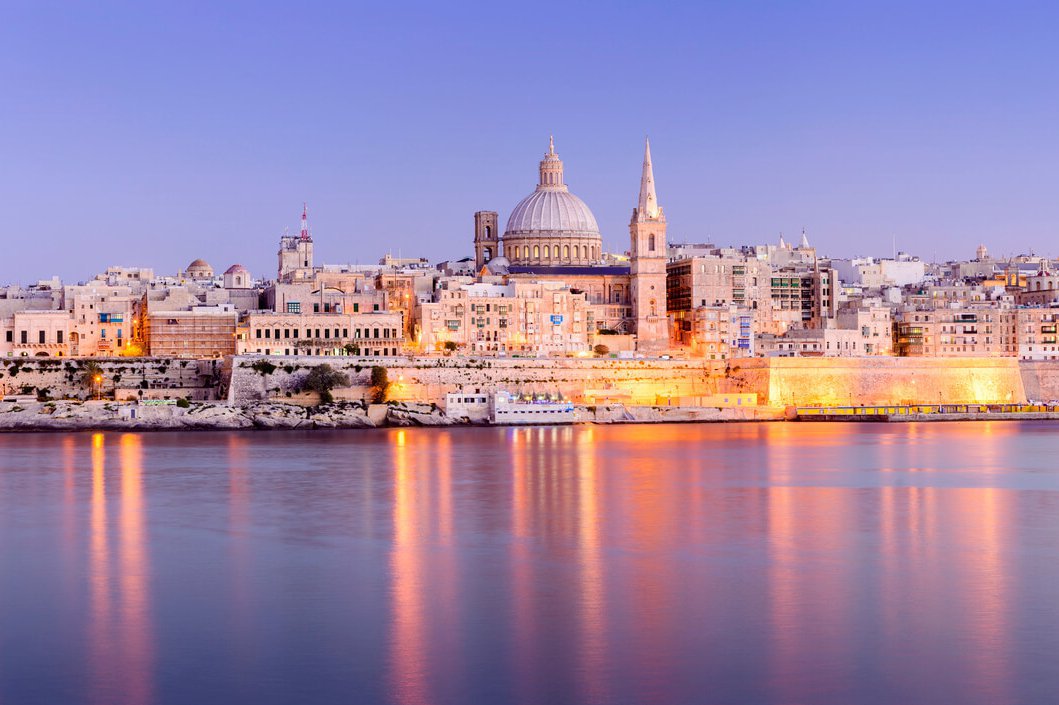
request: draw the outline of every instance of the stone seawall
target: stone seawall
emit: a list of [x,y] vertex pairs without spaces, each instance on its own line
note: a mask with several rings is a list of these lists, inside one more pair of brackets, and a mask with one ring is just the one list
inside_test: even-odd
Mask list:
[[1026,395],[1031,400],[1048,402],[1059,399],[1059,361],[1023,361],[1019,363]]
[[[756,392],[764,402],[774,406],[795,405],[875,405],[929,403],[1023,403],[1027,398],[1019,363],[1015,358],[910,358],[875,357],[871,358],[761,358],[732,361],[732,373],[724,391]],[[1052,384],[1059,382],[1052,373]]]
[[51,358],[22,357],[0,359],[0,397],[10,395],[36,395],[41,391],[50,398],[71,398],[90,399],[97,391],[94,385],[86,385],[83,380],[85,365],[90,362],[98,364],[101,370],[100,394],[105,397],[114,395],[115,390],[130,390],[135,397],[138,390],[181,390],[179,395],[202,399],[215,398],[220,381],[221,360],[194,360],[163,358]]
[[[899,404],[914,403],[1021,403],[1027,396],[1017,359],[839,358],[760,358],[725,361],[638,359],[634,360],[585,359],[370,358],[318,357],[270,358],[266,367],[258,355],[233,358],[227,399],[236,404],[297,397],[301,380],[315,365],[328,364],[349,375],[352,387],[335,390],[336,399],[362,399],[367,394],[372,365],[386,366],[392,386],[390,396],[399,401],[443,403],[446,393],[459,390],[490,392],[499,389],[560,393],[578,403],[590,405],[668,406],[685,399],[723,393],[757,393],[760,404],[776,407],[791,405]],[[1055,373],[1039,372],[1047,383],[1059,388]]]
[[361,399],[367,394],[372,365],[386,366],[391,384],[390,398],[401,401],[442,403],[447,393],[461,390],[489,392],[499,390],[560,393],[578,403],[591,404],[613,402],[635,405],[666,405],[676,399],[711,395],[717,392],[726,367],[724,363],[686,360],[536,359],[420,358],[289,357],[265,359],[259,356],[242,356],[232,359],[228,401],[239,404],[263,400],[295,397],[300,389],[300,382],[312,367],[325,363],[347,374],[353,385],[347,389],[335,389],[334,396],[339,399]]

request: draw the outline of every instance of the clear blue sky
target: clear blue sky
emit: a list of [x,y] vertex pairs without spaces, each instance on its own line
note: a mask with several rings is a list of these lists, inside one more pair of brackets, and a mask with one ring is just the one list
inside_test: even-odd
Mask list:
[[219,269],[240,261],[260,276],[274,274],[277,239],[286,226],[296,231],[302,200],[308,200],[319,261],[372,262],[388,250],[438,259],[469,254],[473,211],[509,211],[535,184],[537,163],[553,132],[572,188],[594,209],[608,247],[623,251],[638,185],[643,135],[650,134],[660,201],[669,217],[671,239],[735,244],[769,241],[807,226],[812,243],[832,255],[889,254],[892,241],[927,258],[970,257],[980,241],[997,254],[1030,251],[1059,255],[1059,11],[1054,4],[881,2],[487,3],[62,2],[7,0],[0,27],[0,198],[8,256],[0,258],[0,281],[88,277],[109,264],[146,265],[169,273],[202,256]]

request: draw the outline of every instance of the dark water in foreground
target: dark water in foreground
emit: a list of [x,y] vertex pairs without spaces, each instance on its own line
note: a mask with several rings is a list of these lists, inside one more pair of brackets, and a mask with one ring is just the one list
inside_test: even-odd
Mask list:
[[108,703],[1059,703],[1059,424],[986,423],[893,425],[767,424],[256,433],[0,435],[0,705]]

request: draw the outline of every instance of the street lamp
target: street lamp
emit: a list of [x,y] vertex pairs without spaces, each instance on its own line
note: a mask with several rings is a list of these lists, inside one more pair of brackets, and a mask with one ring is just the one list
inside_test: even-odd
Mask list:
[[94,378],[96,384],[97,394],[97,400],[101,400],[101,385],[103,378],[101,374],[97,374]]

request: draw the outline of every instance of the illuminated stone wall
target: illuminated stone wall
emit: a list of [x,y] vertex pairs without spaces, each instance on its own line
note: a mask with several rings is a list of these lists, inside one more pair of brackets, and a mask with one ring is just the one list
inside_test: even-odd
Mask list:
[[539,393],[560,393],[576,402],[588,404],[622,403],[639,405],[670,404],[683,397],[702,397],[718,393],[725,367],[723,362],[696,360],[538,359],[478,359],[434,357],[412,358],[294,357],[270,358],[276,369],[266,375],[251,366],[261,357],[234,357],[228,399],[235,403],[281,398],[296,399],[302,377],[315,365],[327,364],[346,373],[354,384],[351,390],[335,390],[335,398],[356,398],[367,391],[372,365],[387,366],[389,379],[394,385],[390,397],[397,400],[441,403],[447,393],[461,390],[490,392],[498,389]]
[[1059,400],[1059,361],[1021,361],[1019,364],[1021,369],[1024,387],[1028,399],[1047,402]]
[[1016,359],[860,358],[781,358],[733,360],[729,363],[697,360],[510,359],[420,358],[416,359],[323,357],[271,358],[277,369],[266,375],[250,366],[260,357],[236,357],[233,362],[229,399],[237,403],[279,398],[298,399],[299,381],[315,365],[328,364],[349,374],[353,387],[335,392],[337,398],[360,398],[367,390],[372,365],[384,364],[394,385],[391,395],[395,400],[442,403],[447,392],[465,390],[492,391],[559,392],[576,402],[589,404],[676,405],[682,397],[706,397],[719,393],[757,394],[761,405],[868,405],[918,403],[998,403],[1023,402],[1027,398]]
[[733,374],[735,379],[727,382],[732,391],[757,392],[764,403],[774,406],[799,405],[855,405],[965,403],[1016,403],[1025,401],[1026,395],[1018,361],[1012,358],[966,359],[877,357],[873,358],[775,358],[739,361],[740,369]]

